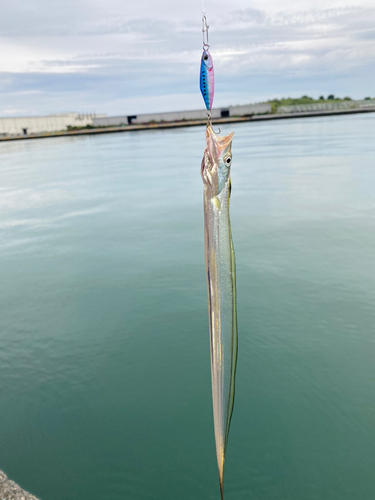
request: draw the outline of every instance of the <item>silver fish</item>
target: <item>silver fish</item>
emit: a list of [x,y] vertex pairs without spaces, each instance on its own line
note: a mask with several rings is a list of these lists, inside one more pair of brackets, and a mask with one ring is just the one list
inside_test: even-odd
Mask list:
[[212,390],[214,423],[216,448],[221,496],[223,500],[223,487],[225,454],[234,401],[234,394],[237,353],[237,326],[235,260],[229,214],[229,205],[231,190],[230,169],[232,161],[231,149],[233,133],[223,137],[217,136],[209,124],[206,131],[206,145],[201,167],[201,171],[204,187],[204,211],[205,249],[208,295]]

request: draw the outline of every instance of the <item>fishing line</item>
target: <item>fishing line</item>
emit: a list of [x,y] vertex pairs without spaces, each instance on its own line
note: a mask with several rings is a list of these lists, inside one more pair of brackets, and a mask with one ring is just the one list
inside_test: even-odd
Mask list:
[[[200,89],[206,106],[207,122],[207,127],[212,126],[212,108],[214,93],[214,71],[212,58],[208,48],[210,48],[209,41],[209,26],[207,22],[207,18],[205,12],[205,0],[202,0],[202,30],[203,52],[201,60],[200,81]],[[220,133],[220,129],[217,133]]]
[[202,16],[206,15],[205,14],[206,6],[205,4],[205,0],[202,0]]

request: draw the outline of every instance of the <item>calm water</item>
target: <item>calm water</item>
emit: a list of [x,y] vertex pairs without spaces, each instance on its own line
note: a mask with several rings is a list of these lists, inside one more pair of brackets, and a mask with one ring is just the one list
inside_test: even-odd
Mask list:
[[[212,420],[206,287],[203,249],[201,159],[204,143],[204,128],[0,143],[0,469],[43,500],[164,500],[219,499]],[[236,400],[228,449],[225,486],[227,499],[286,500],[373,500],[375,488],[375,259],[375,114],[225,126],[224,132],[234,130],[231,212],[238,276],[239,355]]]

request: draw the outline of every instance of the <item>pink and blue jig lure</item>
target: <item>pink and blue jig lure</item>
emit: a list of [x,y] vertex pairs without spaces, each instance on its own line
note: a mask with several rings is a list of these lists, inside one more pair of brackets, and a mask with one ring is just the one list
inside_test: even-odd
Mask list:
[[214,94],[214,74],[213,63],[212,58],[208,50],[204,50],[202,56],[201,60],[200,79],[200,88],[207,110],[211,111],[213,102]]
[[203,45],[203,52],[201,60],[200,77],[200,88],[207,110],[211,111],[213,102],[214,94],[214,74],[213,63],[212,58],[209,52],[208,35],[209,25],[208,27],[206,17],[203,13],[202,19]]

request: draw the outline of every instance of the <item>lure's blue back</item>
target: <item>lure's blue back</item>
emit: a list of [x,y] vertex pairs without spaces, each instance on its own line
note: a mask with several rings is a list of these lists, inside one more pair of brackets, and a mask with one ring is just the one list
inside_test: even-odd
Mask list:
[[212,108],[214,93],[214,76],[213,63],[212,58],[208,50],[204,50],[202,55],[200,73],[200,88],[207,110],[211,110]]

